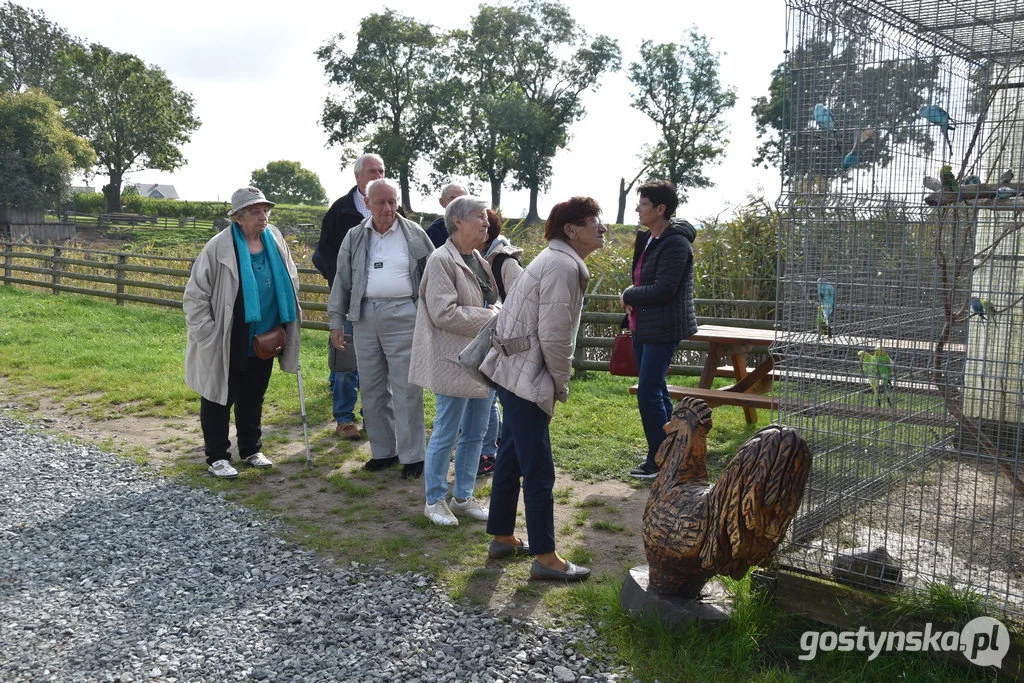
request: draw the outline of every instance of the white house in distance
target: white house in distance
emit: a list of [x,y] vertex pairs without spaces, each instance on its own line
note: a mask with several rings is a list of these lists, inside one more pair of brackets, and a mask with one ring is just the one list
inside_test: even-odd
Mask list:
[[155,184],[135,183],[135,187],[138,189],[139,193],[142,197],[157,199],[163,199],[178,200],[179,196],[173,185]]

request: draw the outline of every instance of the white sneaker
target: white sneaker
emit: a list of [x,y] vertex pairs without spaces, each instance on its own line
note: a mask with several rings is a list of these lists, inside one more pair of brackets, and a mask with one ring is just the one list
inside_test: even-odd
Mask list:
[[461,501],[453,497],[451,501],[450,508],[453,513],[460,516],[467,516],[482,521],[487,521],[489,514],[488,508],[484,507],[471,495],[468,499]]
[[272,467],[273,463],[261,452],[258,452],[246,458],[245,457],[245,462],[254,468],[263,469]]
[[227,459],[220,459],[208,466],[208,472],[216,478],[234,478],[238,476],[237,470],[231,465]]
[[426,504],[424,510],[424,515],[434,524],[445,526],[458,526],[458,520],[449,508],[446,500],[442,499],[434,504]]

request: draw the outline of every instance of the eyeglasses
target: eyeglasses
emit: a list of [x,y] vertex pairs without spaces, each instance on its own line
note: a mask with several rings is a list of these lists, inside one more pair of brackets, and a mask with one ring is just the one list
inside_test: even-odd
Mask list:
[[640,200],[637,205],[637,208],[653,208],[654,205],[649,201],[645,200]]
[[591,217],[582,222],[574,224],[583,227],[588,227],[599,228],[604,224],[596,217]]

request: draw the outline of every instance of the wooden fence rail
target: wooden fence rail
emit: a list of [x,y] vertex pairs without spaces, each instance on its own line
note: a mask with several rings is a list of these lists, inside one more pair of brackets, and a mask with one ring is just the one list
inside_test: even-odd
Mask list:
[[[0,241],[0,256],[3,260],[2,284],[49,291],[56,295],[64,292],[111,299],[119,306],[131,302],[179,309],[193,259],[91,249],[87,248]],[[623,317],[616,295],[591,294],[587,296],[578,339],[575,366],[581,370],[608,370],[608,359],[614,336]],[[776,305],[774,301],[698,299],[694,300],[699,310],[705,306],[719,310],[723,305],[747,315],[734,317],[698,317],[698,323],[771,329],[773,321],[764,319],[772,314]],[[300,304],[304,313],[303,328],[328,331],[327,302],[329,290],[316,269],[300,266]],[[669,374],[700,375],[699,354],[707,350],[707,343],[682,341]]]

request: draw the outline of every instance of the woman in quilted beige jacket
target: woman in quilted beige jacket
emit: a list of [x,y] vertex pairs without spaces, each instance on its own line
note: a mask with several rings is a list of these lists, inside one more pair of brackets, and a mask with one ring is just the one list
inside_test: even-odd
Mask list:
[[[555,551],[553,507],[554,470],[548,425],[554,412],[554,401],[567,401],[572,359],[589,273],[583,259],[603,245],[607,229],[599,220],[600,208],[593,198],[576,197],[553,207],[545,226],[545,237],[550,243],[518,276],[498,316],[494,345],[479,369],[495,382],[504,413],[501,440],[494,472],[487,532],[494,536],[488,554],[493,558],[531,554],[535,555],[530,578],[570,581],[585,579],[590,570],[563,559]],[[529,546],[513,535],[520,488],[523,493]]]
[[[458,524],[457,515],[485,521],[489,512],[473,496],[482,443],[488,420],[493,392],[459,364],[458,355],[474,338],[485,323],[497,313],[496,288],[487,263],[476,249],[484,244],[487,229],[486,202],[476,197],[461,196],[446,206],[445,219],[450,238],[428,258],[420,285],[418,306],[410,362],[409,381],[432,391],[436,394],[436,414],[424,464],[426,503],[423,514],[436,525],[453,526]],[[455,449],[455,478],[451,501],[447,501],[449,464],[453,445]]]

